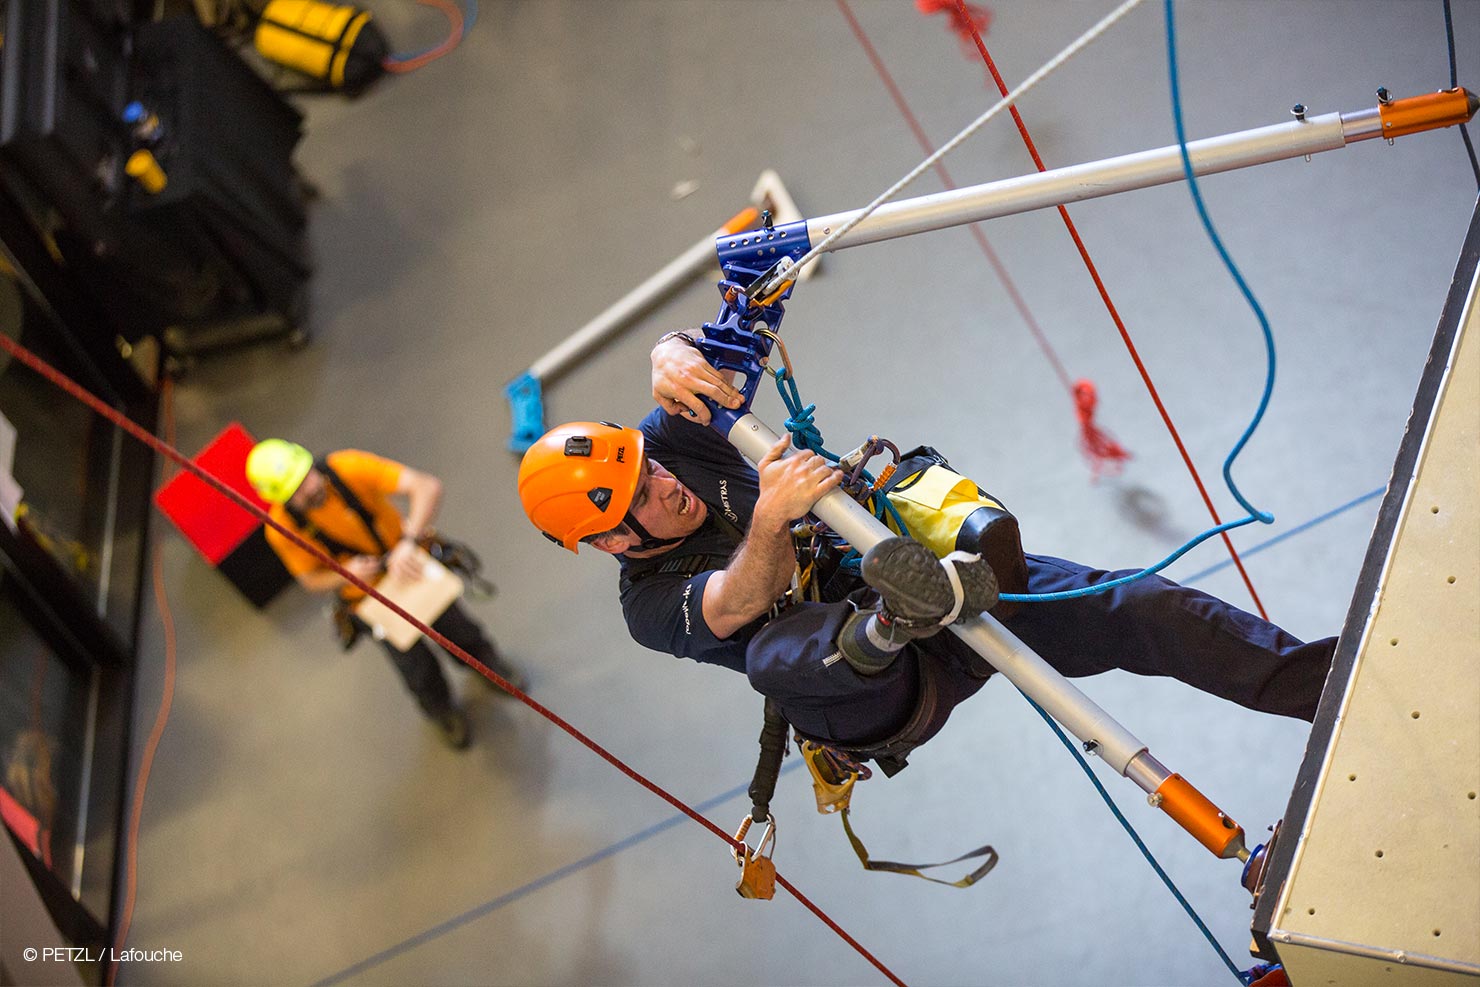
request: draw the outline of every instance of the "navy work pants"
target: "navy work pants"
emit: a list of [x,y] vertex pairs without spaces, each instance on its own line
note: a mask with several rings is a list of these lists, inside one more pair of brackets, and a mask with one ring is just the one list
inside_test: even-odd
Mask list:
[[[1335,637],[1305,644],[1272,624],[1204,593],[1153,575],[1112,590],[1072,600],[1024,604],[1003,624],[1066,677],[1088,676],[1113,669],[1173,678],[1251,709],[1312,720],[1335,649]],[[942,726],[951,708],[977,691],[992,672],[973,651],[947,630],[906,647],[891,666],[877,676],[859,676],[838,652],[836,638],[850,612],[877,599],[866,588],[837,603],[798,604],[767,624],[752,640],[747,651],[747,673],[756,690],[777,701],[794,727],[807,736],[848,746],[885,741],[909,721],[922,695],[921,661],[932,662],[934,699],[941,709],[924,728],[925,740]],[[1107,573],[1053,557],[1027,555],[1030,593],[1047,593],[1075,589],[1127,575],[1133,570]]]
[[[427,638],[421,637],[409,650],[402,652],[383,639],[380,643],[408,689],[414,696],[425,715],[435,719],[450,711],[453,704],[448,682]],[[430,626],[486,666],[497,661],[496,648],[479,623],[470,616],[455,602]]]

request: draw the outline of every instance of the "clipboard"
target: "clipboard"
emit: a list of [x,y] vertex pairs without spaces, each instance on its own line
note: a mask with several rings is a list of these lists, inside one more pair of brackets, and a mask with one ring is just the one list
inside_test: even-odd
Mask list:
[[[431,557],[424,549],[418,548],[417,553],[423,567],[422,578],[409,582],[389,572],[376,586],[377,591],[429,627],[461,596],[464,584],[460,577]],[[356,605],[355,614],[369,627],[375,639],[387,641],[399,651],[408,651],[422,635],[417,629],[376,599],[367,596]]]

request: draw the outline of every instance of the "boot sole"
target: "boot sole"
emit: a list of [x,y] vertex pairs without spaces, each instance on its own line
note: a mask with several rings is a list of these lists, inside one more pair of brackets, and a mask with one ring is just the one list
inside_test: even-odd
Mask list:
[[[908,620],[938,620],[951,610],[955,601],[954,591],[939,559],[923,544],[908,538],[892,538],[879,543],[865,554],[861,569],[865,582],[880,592],[891,612]],[[996,578],[990,566],[982,562],[955,566],[961,581],[964,598],[960,616],[975,615],[994,606],[997,598]]]

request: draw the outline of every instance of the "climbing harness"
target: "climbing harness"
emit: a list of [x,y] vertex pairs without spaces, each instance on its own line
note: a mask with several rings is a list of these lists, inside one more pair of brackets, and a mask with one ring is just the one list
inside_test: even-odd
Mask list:
[[[908,875],[957,888],[967,888],[978,881],[995,866],[999,857],[990,844],[936,864],[915,864],[873,859],[850,823],[851,794],[856,782],[870,778],[872,773],[861,761],[873,756],[890,776],[903,768],[902,743],[890,742],[857,756],[852,748],[825,744],[797,733],[796,743],[812,778],[818,813],[839,815],[845,835],[864,870]],[[743,871],[736,890],[746,898],[771,899],[774,867],[770,857],[774,848],[776,824],[769,805],[786,751],[789,726],[775,701],[766,699],[758,762],[749,790],[752,806],[734,837],[742,849],[732,847],[732,854]],[[951,882],[921,872],[978,858],[985,858],[972,872]],[[744,840],[753,823],[763,823],[767,826],[754,852]],[[933,711],[934,702],[923,698],[919,708]],[[889,760],[882,750],[894,750],[897,760]],[[918,711],[910,726],[922,721]]]

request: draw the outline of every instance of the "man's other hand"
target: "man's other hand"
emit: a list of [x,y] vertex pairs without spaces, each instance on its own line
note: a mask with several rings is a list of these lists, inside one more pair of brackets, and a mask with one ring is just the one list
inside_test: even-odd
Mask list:
[[792,442],[789,434],[775,443],[757,465],[760,490],[754,514],[771,522],[785,524],[806,514],[820,498],[841,484],[842,473],[819,454],[804,449],[790,456],[784,455]]

